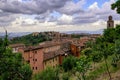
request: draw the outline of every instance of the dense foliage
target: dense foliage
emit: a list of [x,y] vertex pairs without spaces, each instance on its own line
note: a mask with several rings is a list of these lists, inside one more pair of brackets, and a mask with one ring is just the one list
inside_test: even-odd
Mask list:
[[17,37],[13,38],[10,42],[10,44],[19,43],[24,43],[26,45],[36,45],[40,43],[41,42],[51,40],[51,38],[49,36],[41,34],[39,34],[35,36],[32,35],[34,34],[30,34],[25,36],[19,37]]
[[65,72],[72,70],[76,65],[77,58],[73,56],[70,56],[66,57],[63,61],[62,66]]
[[40,73],[39,73],[34,76],[34,80],[59,80],[59,68],[54,69],[49,67],[48,68]]
[[[93,62],[103,61],[105,62],[105,66],[107,71],[110,78],[110,80],[112,79],[111,76],[109,69],[109,68],[108,64],[107,59],[109,56],[113,56],[113,61],[110,63],[114,66],[118,66],[117,65],[120,60],[120,53],[119,55],[120,48],[119,43],[120,45],[120,37],[119,39],[120,35],[119,32],[120,34],[120,25],[117,25],[116,28],[106,29],[104,31],[103,36],[97,39],[96,40],[93,45],[93,46],[94,47],[88,46],[89,48],[91,47],[91,49],[87,50],[88,51],[84,53],[85,55],[91,58],[92,58]],[[89,54],[91,55],[88,55]]]
[[23,56],[19,53],[12,53],[12,51],[8,46],[8,44],[7,35],[4,40],[0,39],[0,80],[31,80],[32,71],[29,65],[23,62],[22,57]]
[[79,80],[82,80],[80,79],[85,80],[86,80],[86,72],[89,70],[90,66],[90,59],[86,58],[88,57],[82,56],[81,56],[76,63],[76,65],[77,65],[75,69],[77,69],[75,70],[81,74],[81,77],[80,75],[78,76]]
[[116,2],[112,4],[112,7],[111,7],[113,10],[116,9],[116,12],[120,14],[120,0],[116,0]]

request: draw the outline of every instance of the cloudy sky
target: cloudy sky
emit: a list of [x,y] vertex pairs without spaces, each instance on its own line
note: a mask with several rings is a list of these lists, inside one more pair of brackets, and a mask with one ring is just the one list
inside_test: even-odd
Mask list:
[[4,27],[10,32],[31,32],[50,31],[94,31],[104,29],[106,28],[106,21],[108,20],[108,16],[111,15],[112,15],[114,20],[115,20],[115,24],[116,24],[120,23],[120,15],[116,14],[116,12],[112,10],[111,9],[111,4],[114,3],[115,0],[0,0],[0,32],[4,32]]

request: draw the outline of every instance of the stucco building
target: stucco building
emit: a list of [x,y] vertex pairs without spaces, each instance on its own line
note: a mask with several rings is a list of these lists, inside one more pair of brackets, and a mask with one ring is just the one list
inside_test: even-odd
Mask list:
[[40,72],[48,67],[52,67],[54,68],[59,65],[61,65],[64,58],[66,56],[70,54],[70,47],[69,49],[70,45],[70,42],[58,42],[60,43],[56,42],[52,43],[54,42],[49,43],[51,42],[47,43],[49,42],[45,43],[41,43],[39,46],[31,47],[24,49],[19,49],[20,53],[21,52],[24,59],[24,60],[30,64],[31,68],[33,71],[33,73],[37,73]]
[[43,51],[43,47],[39,46],[35,47],[30,47],[23,50],[24,49],[19,49],[19,50],[22,54],[23,59],[28,63],[29,63],[31,68],[33,71],[33,73],[37,73],[38,71],[42,71],[43,69],[43,54],[44,56]]
[[21,48],[25,48],[25,45],[21,43],[22,44],[18,43],[20,44],[12,44],[8,46],[11,48],[12,48],[13,53],[19,52],[20,47]]

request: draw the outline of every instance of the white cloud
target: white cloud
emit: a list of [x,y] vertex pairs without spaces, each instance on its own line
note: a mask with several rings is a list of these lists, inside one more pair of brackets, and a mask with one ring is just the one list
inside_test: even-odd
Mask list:
[[[35,25],[30,25],[32,26],[26,25],[23,26],[15,24],[7,27],[5,28],[9,31],[7,32],[34,32],[49,31],[95,31],[103,29],[107,28],[106,27],[106,21],[102,20],[98,20],[100,21],[97,21],[93,23],[84,24],[78,25],[71,25],[73,24],[69,25],[64,25],[66,24],[62,25],[57,25],[57,23],[55,22],[50,22],[38,23]],[[0,30],[1,32],[4,31],[3,27],[0,27]],[[115,21],[115,25],[117,23],[119,23],[119,21]]]
[[58,11],[64,14],[72,15],[77,13],[81,13],[84,12],[82,8],[85,3],[85,0],[80,0],[79,2],[75,3],[72,1],[65,2],[67,3],[64,5],[64,6],[57,10]]
[[74,17],[64,14],[57,20],[63,23],[71,23],[73,19],[73,18]]
[[[50,15],[51,13],[49,10],[47,14],[39,15],[37,15],[41,17],[37,17],[40,19],[35,19],[27,17],[28,18],[17,18],[14,22],[13,20],[12,25],[8,26],[7,28],[9,32],[34,32],[39,31],[37,32],[44,31],[94,31],[107,28],[106,27],[106,22],[108,18],[109,15],[112,15],[114,20],[115,20],[115,24],[116,24],[120,23],[120,19],[119,15],[117,15],[115,11],[111,10],[111,3],[115,2],[114,1],[114,0],[107,1],[100,7],[98,7],[98,3],[96,2],[90,5],[86,11],[81,12],[82,8],[85,3],[85,0],[82,0],[77,3],[72,3],[74,2],[69,1],[63,6],[59,9],[54,9],[54,11],[56,11],[60,14],[56,14],[57,17],[50,17],[55,14]],[[4,31],[4,29],[0,27],[0,31]],[[53,5],[54,6],[51,2],[49,5]],[[50,0],[46,0],[48,1]]]
[[20,25],[22,26],[27,25],[31,25],[39,23],[38,22],[38,21],[30,18],[18,17],[20,18],[16,18],[16,20],[12,22],[12,25]]
[[98,4],[99,3],[95,2],[87,8],[90,10],[98,10],[99,9]]

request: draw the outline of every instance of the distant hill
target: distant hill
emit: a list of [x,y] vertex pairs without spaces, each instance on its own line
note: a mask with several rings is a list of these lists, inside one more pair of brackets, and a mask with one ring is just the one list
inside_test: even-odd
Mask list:
[[[96,31],[63,31],[63,33],[72,34],[102,34],[103,32],[103,30],[98,30]],[[10,39],[15,37],[19,37],[33,33],[31,32],[9,32],[8,34]],[[0,38],[2,38],[6,35],[5,34],[4,32],[0,32]]]
[[72,34],[102,34],[104,30],[100,29],[102,30],[92,31],[69,31],[63,33]]
[[[10,40],[10,44],[20,43],[24,43],[26,46],[33,45],[37,45],[41,42],[46,41],[50,41],[52,39],[50,37],[45,34],[38,33],[37,35],[34,34],[33,36],[33,33],[27,35],[25,34],[23,34],[16,37],[14,37],[11,39]],[[22,36],[23,35],[25,36]]]
[[[8,32],[8,38],[10,39],[15,37],[19,37],[30,34],[32,32]],[[4,38],[5,34],[5,32],[0,32],[0,38]]]

